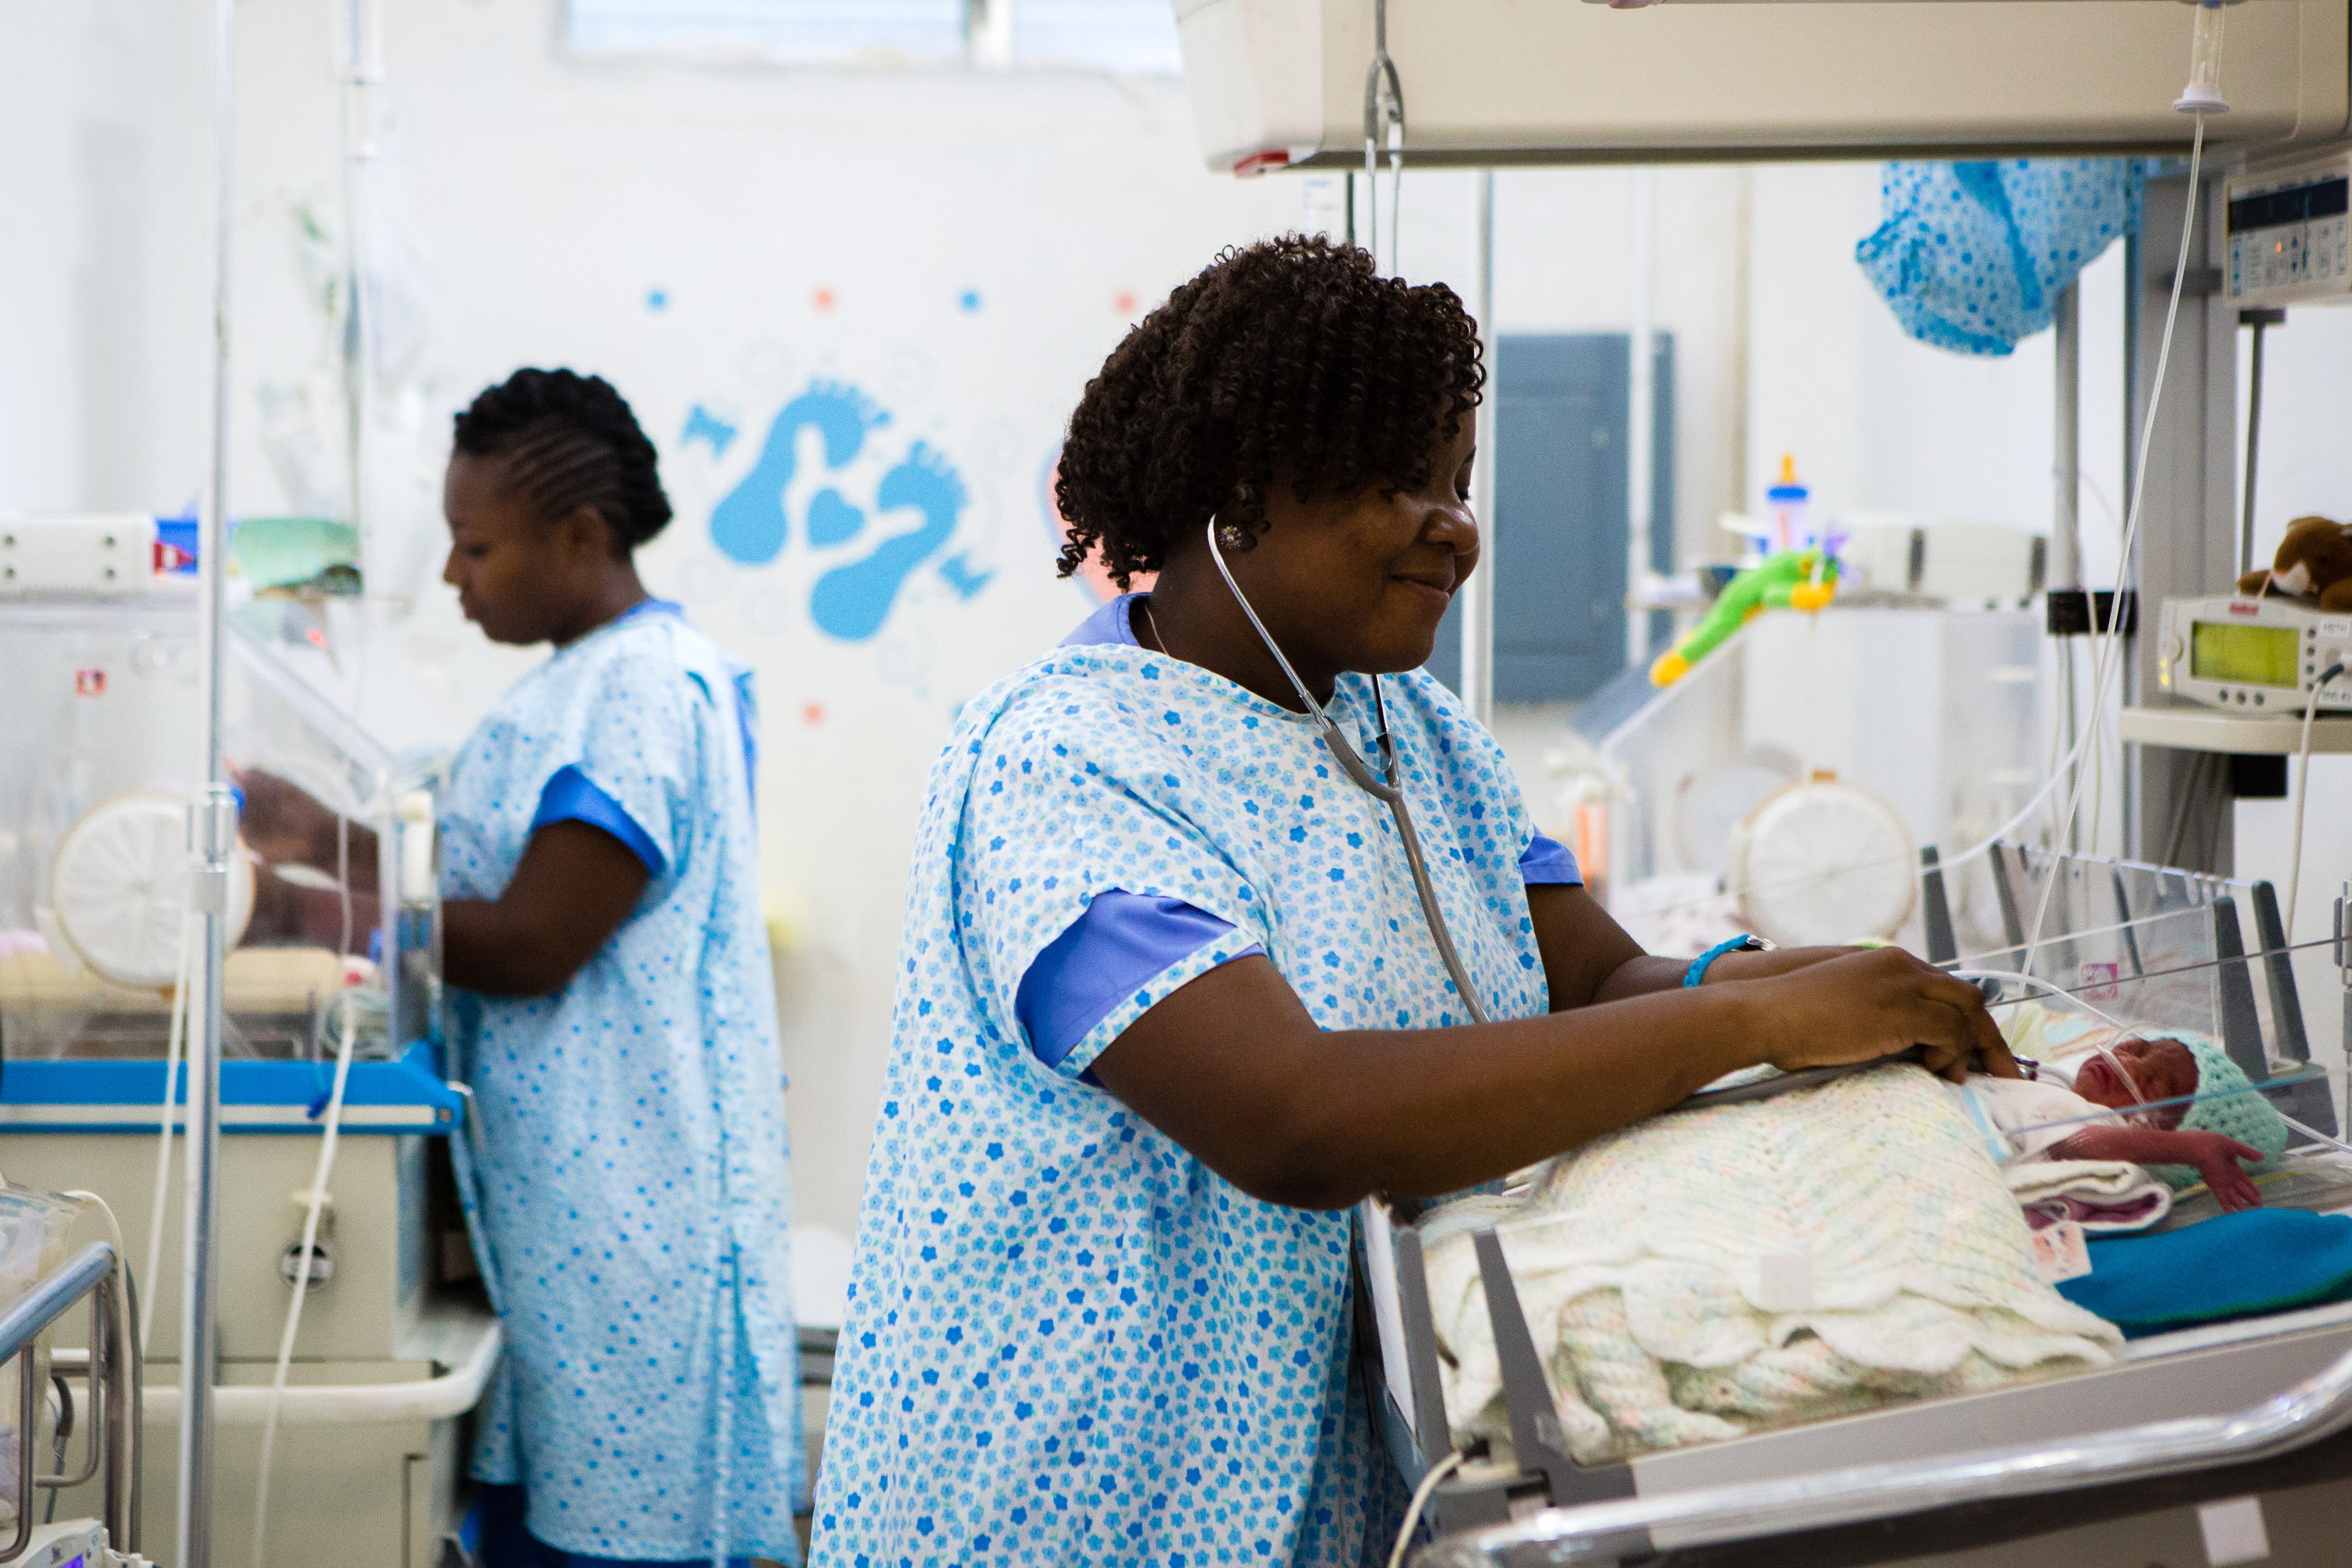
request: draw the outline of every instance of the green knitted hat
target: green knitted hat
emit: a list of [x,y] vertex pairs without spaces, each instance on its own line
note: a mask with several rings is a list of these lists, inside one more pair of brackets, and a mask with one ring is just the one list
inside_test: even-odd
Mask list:
[[[2267,1161],[2275,1158],[2289,1142],[2289,1128],[2266,1098],[2253,1091],[2249,1080],[2218,1043],[2199,1034],[2178,1033],[2148,1038],[2170,1038],[2189,1048],[2199,1067],[2198,1099],[2189,1106],[2179,1130],[2217,1133],[2261,1151]],[[2177,1189],[2197,1185],[2204,1179],[2191,1166],[2155,1166],[2148,1167],[2157,1177]],[[2269,1166],[2241,1160],[2241,1167],[2250,1174],[2263,1174]]]

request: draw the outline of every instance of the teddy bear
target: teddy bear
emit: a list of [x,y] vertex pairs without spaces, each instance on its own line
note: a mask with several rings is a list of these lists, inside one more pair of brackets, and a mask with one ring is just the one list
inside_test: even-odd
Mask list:
[[2308,516],[2291,522],[2279,547],[2272,569],[2249,571],[2238,580],[2239,591],[2249,596],[2270,592],[2317,599],[2320,607],[2332,611],[2352,611],[2352,528],[2323,517]]

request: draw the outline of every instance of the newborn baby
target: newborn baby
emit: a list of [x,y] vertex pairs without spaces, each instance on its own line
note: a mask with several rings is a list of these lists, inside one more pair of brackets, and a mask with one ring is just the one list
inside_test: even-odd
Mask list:
[[[2259,1191],[2238,1162],[2264,1160],[2265,1152],[2217,1131],[2183,1127],[2205,1076],[2196,1052],[2179,1039],[2131,1035],[2076,1058],[2072,1089],[2055,1073],[2029,1082],[1975,1075],[1951,1090],[1974,1120],[1998,1135],[1988,1140],[1998,1162],[2010,1166],[2032,1161],[2123,1161],[2140,1166],[2189,1166],[2204,1180],[2224,1210],[2260,1207]],[[2126,1124],[2085,1121],[2107,1111],[2136,1113],[2143,1103],[2156,1105]]]

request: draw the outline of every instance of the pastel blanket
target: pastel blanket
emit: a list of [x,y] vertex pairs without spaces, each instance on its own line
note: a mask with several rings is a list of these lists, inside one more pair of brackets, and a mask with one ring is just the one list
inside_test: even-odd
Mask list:
[[1972,1392],[2113,1362],[2123,1343],[2116,1328],[2066,1301],[2033,1271],[2027,1223],[1998,1169],[1937,1081],[1913,1066],[1895,1065],[1765,1101],[1653,1118],[1553,1161],[1521,1200],[1477,1199],[1423,1226],[1426,1263],[1451,1420],[1459,1437],[1508,1438],[1492,1332],[1470,1236],[1488,1224],[1498,1233],[1574,1458],[1595,1463],[1874,1407],[1891,1400]]

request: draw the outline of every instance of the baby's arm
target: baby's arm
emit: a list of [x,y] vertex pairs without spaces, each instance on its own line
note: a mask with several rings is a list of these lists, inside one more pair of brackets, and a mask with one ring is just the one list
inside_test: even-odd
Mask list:
[[2119,1126],[2095,1126],[2082,1129],[2048,1151],[2048,1158],[2062,1159],[2122,1160],[2143,1165],[2187,1165],[2198,1169],[2223,1209],[2231,1211],[2261,1206],[2258,1189],[2236,1162],[2263,1159],[2262,1153],[2217,1133]]

